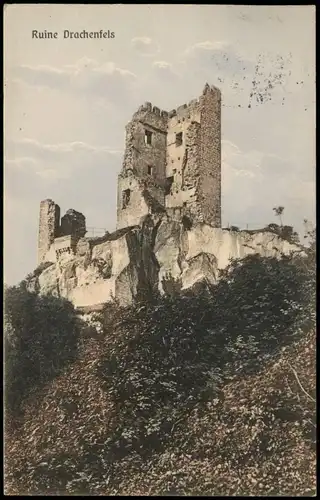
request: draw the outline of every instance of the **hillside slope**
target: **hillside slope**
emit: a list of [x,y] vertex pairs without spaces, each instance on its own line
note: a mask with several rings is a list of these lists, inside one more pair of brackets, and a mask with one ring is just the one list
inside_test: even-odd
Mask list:
[[168,297],[156,298],[150,303],[121,309],[115,304],[106,308],[101,318],[102,330],[93,334],[83,328],[77,358],[52,380],[33,388],[22,402],[23,416],[19,426],[8,426],[6,438],[6,494],[46,494],[155,495],[159,494],[232,495],[310,495],[315,493],[316,471],[315,432],[315,395],[314,270],[302,259],[295,261],[287,257],[280,260],[250,256],[241,262],[233,262],[223,274],[218,284],[184,295],[172,285]]

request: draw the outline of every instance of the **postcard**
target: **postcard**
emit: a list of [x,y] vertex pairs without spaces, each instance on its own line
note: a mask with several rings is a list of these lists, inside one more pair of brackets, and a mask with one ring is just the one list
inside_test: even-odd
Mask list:
[[316,318],[315,234],[315,6],[166,5],[8,4],[4,5],[4,177],[5,477],[4,486],[6,495],[41,495],[316,496],[315,322]]

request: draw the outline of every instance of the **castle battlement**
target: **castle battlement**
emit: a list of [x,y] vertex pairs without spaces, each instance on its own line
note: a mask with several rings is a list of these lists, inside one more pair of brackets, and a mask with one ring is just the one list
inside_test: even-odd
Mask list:
[[199,109],[200,103],[199,99],[195,99],[186,104],[184,104],[178,107],[177,109],[170,113],[170,118],[174,118],[174,117],[178,120],[180,120],[189,119],[191,114],[194,113],[195,110]]
[[168,113],[166,110],[162,110],[156,106],[153,106],[151,102],[146,102],[142,105],[141,105],[136,113],[139,113],[147,111],[147,112],[152,113],[156,116],[161,116],[162,118],[166,118],[168,117]]
[[133,121],[141,121],[143,124],[153,128],[158,129],[164,132],[166,131],[167,125],[168,115],[167,111],[161,109],[155,106],[152,106],[153,103],[147,102],[138,108],[138,109],[133,115],[131,121],[126,125],[126,129],[131,126]]

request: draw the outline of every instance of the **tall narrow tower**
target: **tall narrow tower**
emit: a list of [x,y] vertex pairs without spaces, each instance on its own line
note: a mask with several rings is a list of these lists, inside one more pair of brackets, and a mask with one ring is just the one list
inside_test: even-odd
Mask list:
[[40,208],[39,226],[38,245],[38,264],[44,262],[47,253],[49,249],[55,238],[58,234],[60,218],[60,207],[56,204],[51,199],[47,199],[40,202]]

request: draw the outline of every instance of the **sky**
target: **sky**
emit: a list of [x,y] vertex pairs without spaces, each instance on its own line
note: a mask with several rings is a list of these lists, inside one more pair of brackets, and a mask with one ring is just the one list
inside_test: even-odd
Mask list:
[[[6,5],[4,17],[4,115],[5,147],[4,196],[4,265],[5,283],[14,285],[36,268],[39,208],[41,200],[52,198],[61,208],[61,216],[71,207],[86,215],[87,226],[114,231],[116,224],[116,193],[117,177],[122,165],[126,124],[140,105],[146,101],[168,111],[201,95],[205,83],[219,87],[222,93],[222,224],[256,228],[277,220],[272,209],[276,206],[284,206],[283,222],[302,232],[304,218],[315,222],[315,6],[303,6],[134,5],[16,5]],[[87,39],[64,38],[64,30],[71,32],[110,30],[115,38]],[[58,39],[32,38],[32,30],[58,32]]]

